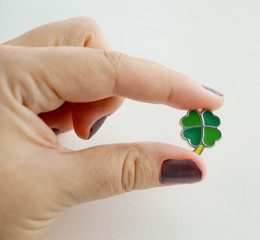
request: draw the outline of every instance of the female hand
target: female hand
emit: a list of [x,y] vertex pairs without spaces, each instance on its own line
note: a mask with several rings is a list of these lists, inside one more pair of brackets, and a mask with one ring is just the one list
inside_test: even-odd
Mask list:
[[37,240],[64,209],[83,202],[104,198],[136,189],[141,189],[181,183],[192,183],[204,178],[206,170],[202,158],[193,152],[163,143],[139,143],[104,145],[78,151],[72,151],[59,145],[56,136],[51,128],[59,129],[64,132],[73,128],[79,137],[86,139],[92,136],[106,116],[111,114],[121,105],[124,97],[140,101],[167,105],[181,109],[189,109],[204,108],[212,110],[219,108],[223,102],[223,98],[205,89],[184,75],[177,73],[155,63],[112,51],[95,22],[91,18],[83,17],[49,24],[38,28],[0,46],[0,193],[0,240]]

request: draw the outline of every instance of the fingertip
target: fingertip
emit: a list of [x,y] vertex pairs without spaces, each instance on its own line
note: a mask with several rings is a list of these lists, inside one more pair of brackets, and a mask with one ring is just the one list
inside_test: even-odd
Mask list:
[[192,160],[197,164],[200,169],[202,174],[201,179],[201,181],[205,179],[204,178],[206,177],[207,172],[207,168],[206,164],[204,160],[201,156],[202,155],[199,155],[196,153],[192,151],[190,151],[190,152],[192,156]]
[[182,74],[178,73],[173,73],[177,76],[174,77],[179,80],[175,82],[175,85],[168,99],[168,105],[176,108],[185,110],[194,109],[205,109],[213,111],[221,107],[224,101],[224,95],[220,92],[210,87],[205,86],[199,84],[190,78]]
[[223,105],[224,101],[224,94],[217,90],[213,88],[203,85],[201,85],[202,88],[206,96],[209,101],[208,103],[211,105],[206,109],[212,110],[216,110],[220,108]]
[[79,103],[74,103],[72,110],[72,116],[74,128],[76,135],[82,139],[87,140],[91,138],[100,128],[108,116],[110,115],[120,107],[124,99],[119,97],[112,97],[93,102]]
[[[146,143],[138,144],[138,147],[145,156],[146,159],[151,159],[151,165],[155,165],[154,169],[158,169],[158,176],[157,180],[153,179],[158,183],[159,186],[168,185],[182,184],[193,183],[198,182],[204,179],[206,175],[206,165],[201,156],[189,150],[172,145],[163,143]],[[156,165],[152,163],[155,159]]]
[[203,85],[201,85],[202,87],[211,92],[217,95],[222,97],[223,95],[224,97],[224,94],[220,92],[219,91],[207,86]]
[[193,151],[189,151],[191,150],[181,148],[183,152],[183,158],[181,159],[187,159],[193,161],[197,166],[201,172],[201,177],[197,182],[204,180],[205,176],[206,178],[207,170],[206,164],[205,162],[201,155],[198,154]]
[[89,139],[93,136],[94,136],[97,131],[98,131],[105,121],[107,117],[108,116],[104,116],[102,117],[95,122],[91,128],[89,134],[89,138],[87,139]]

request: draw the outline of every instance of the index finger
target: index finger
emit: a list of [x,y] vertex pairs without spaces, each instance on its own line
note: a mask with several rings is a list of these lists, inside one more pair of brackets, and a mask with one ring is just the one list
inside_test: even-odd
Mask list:
[[[9,47],[17,53],[11,55],[16,59],[11,62],[16,66],[16,70],[13,74],[19,73],[19,78],[21,78],[21,71],[24,71],[40,84],[44,83],[48,85],[49,91],[53,91],[58,97],[57,104],[60,104],[60,100],[74,102],[88,102],[102,99],[113,96],[123,96],[134,100],[152,103],[165,104],[175,108],[184,109],[204,108],[212,110],[219,108],[223,102],[223,97],[217,95],[207,90],[186,76],[168,69],[156,63],[147,60],[131,57],[127,55],[111,51],[81,48],[68,47],[50,48],[15,48]],[[52,98],[52,102],[46,104],[45,108],[50,105],[55,106]],[[25,99],[28,99],[28,93],[26,93]],[[45,91],[43,95],[50,94]],[[26,106],[31,106],[29,101]],[[40,101],[36,98],[34,102]],[[22,69],[17,72],[17,68]],[[25,80],[22,84],[26,84]],[[32,96],[36,95],[32,92]]]

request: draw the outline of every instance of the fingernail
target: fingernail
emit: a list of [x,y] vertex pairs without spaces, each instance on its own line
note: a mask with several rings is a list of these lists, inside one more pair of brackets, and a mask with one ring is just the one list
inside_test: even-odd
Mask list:
[[61,131],[60,130],[56,128],[52,128],[52,131],[56,134],[54,135],[58,135]]
[[167,160],[165,161],[164,161],[161,167],[161,171],[160,178],[161,183],[180,183],[178,184],[185,183],[189,183],[196,182],[200,181],[202,177],[202,173],[199,167],[194,161],[190,160]]
[[210,91],[215,94],[219,96],[223,96],[225,95],[220,92],[214,89],[207,86],[201,85],[203,87],[209,91]]
[[101,118],[94,123],[90,130],[89,138],[87,139],[90,139],[100,128],[104,122],[106,120],[107,116],[105,116]]

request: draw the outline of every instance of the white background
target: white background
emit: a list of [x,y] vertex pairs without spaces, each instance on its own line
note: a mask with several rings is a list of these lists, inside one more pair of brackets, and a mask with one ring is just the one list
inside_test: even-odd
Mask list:
[[[122,240],[159,240],[217,240],[221,239],[234,240],[260,240],[260,144],[259,140],[260,130],[259,96],[260,76],[260,0],[254,0],[172,0],[150,1],[88,0],[46,0],[42,1],[28,0],[0,0],[0,42],[4,42],[40,25],[57,20],[86,15],[95,19],[100,25],[108,41],[114,49],[135,56],[150,59],[189,76],[200,83],[215,88],[225,94],[225,105],[216,112],[222,119],[221,129],[224,137],[211,149],[205,149],[203,154],[208,166],[208,177],[200,184],[137,191],[112,198],[84,204],[65,211],[41,240]],[[140,141],[161,141],[188,148],[188,144],[180,138],[179,120],[186,112],[163,106],[126,101],[119,111],[107,119],[104,125],[90,141],[79,140],[72,131],[59,137],[62,144],[73,149],[79,149],[106,143]]]

